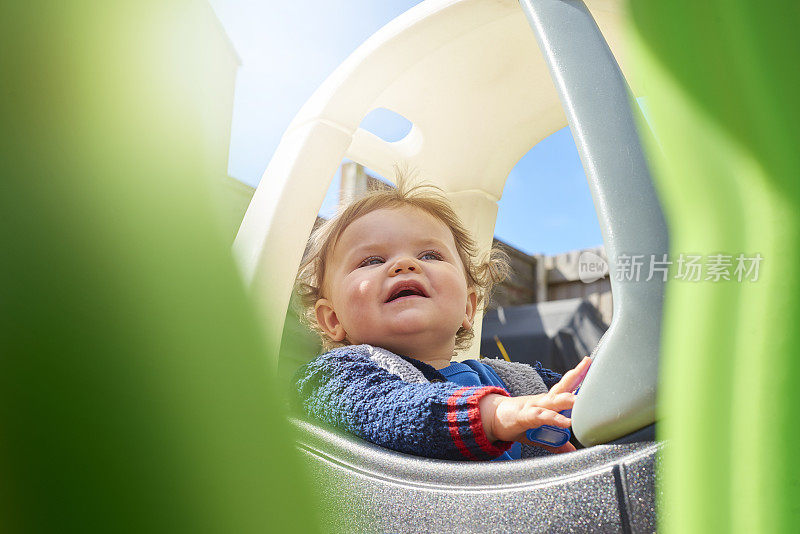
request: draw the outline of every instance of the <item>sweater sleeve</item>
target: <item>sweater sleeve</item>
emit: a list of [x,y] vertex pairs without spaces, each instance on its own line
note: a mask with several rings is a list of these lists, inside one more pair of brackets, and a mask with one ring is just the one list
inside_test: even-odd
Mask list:
[[307,415],[384,447],[405,453],[434,458],[457,460],[483,460],[495,458],[510,448],[511,442],[489,442],[484,432],[478,404],[482,397],[491,393],[509,395],[500,387],[464,387],[450,382],[436,383],[409,383],[383,369],[362,353],[345,347],[324,354],[300,368],[294,380],[303,412]]
[[548,390],[548,391],[562,379],[562,375],[557,372],[551,370],[543,367],[540,362],[536,361],[534,367],[537,372],[540,376],[544,382]]

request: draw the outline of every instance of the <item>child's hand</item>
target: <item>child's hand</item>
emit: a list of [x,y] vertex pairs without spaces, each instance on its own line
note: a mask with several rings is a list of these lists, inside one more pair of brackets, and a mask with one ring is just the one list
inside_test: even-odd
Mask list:
[[[489,441],[516,441],[531,444],[525,435],[526,430],[546,425],[569,428],[571,424],[571,419],[562,415],[558,412],[572,408],[576,398],[573,392],[581,383],[591,364],[591,359],[587,356],[573,369],[564,374],[561,380],[547,393],[539,395],[514,397],[491,394],[480,399],[480,410],[485,432]],[[568,443],[559,448],[543,447],[554,452],[567,452],[576,449]]]

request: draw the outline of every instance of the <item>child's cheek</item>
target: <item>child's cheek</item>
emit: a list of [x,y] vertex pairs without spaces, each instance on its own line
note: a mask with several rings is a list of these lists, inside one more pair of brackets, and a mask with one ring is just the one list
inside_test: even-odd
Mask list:
[[369,280],[362,280],[358,285],[358,292],[360,297],[364,298],[368,296],[372,287],[373,283]]
[[350,281],[346,289],[347,293],[348,307],[352,316],[357,318],[369,313],[370,305],[379,297],[375,291],[375,282],[368,279],[358,279]]

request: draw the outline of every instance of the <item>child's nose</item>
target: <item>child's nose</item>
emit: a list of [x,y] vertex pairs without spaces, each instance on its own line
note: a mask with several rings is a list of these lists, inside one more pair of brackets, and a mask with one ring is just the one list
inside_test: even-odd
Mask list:
[[421,271],[419,264],[412,258],[408,257],[399,259],[391,268],[391,274],[396,275],[408,272],[417,272]]

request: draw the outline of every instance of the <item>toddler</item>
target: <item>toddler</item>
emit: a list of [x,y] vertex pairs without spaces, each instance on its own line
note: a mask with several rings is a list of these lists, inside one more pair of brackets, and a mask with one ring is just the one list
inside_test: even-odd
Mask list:
[[[310,325],[320,333],[326,353],[300,368],[296,376],[297,389],[304,413],[384,447],[415,455],[453,460],[516,459],[548,453],[525,438],[525,430],[547,425],[569,428],[571,420],[558,412],[573,407],[576,389],[590,367],[589,357],[563,376],[543,368],[498,360],[451,362],[456,350],[468,347],[472,338],[472,322],[493,284],[505,276],[507,265],[501,253],[494,251],[482,261],[478,261],[476,246],[443,193],[433,186],[412,186],[400,178],[397,189],[374,191],[351,203],[315,231],[298,277],[298,290]],[[575,448],[569,443],[559,448],[543,447],[550,452],[567,452]]]

